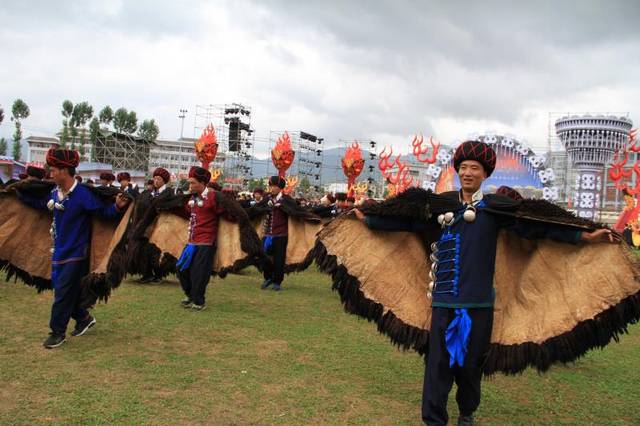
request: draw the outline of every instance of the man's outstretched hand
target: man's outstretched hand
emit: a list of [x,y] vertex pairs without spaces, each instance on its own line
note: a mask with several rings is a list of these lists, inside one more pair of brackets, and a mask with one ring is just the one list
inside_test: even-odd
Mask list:
[[621,238],[619,234],[613,232],[609,229],[599,229],[592,232],[582,232],[581,237],[581,241],[589,243],[594,243],[605,242],[609,243],[616,244],[621,242]]
[[118,194],[116,197],[116,206],[118,210],[124,210],[129,204],[131,200],[130,198],[122,194]]

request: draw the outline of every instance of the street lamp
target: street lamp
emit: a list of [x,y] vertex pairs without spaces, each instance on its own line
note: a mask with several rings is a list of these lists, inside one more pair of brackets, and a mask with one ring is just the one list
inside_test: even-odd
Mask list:
[[177,117],[181,119],[181,131],[180,136],[181,140],[183,138],[184,122],[185,117],[187,112],[189,112],[185,109],[179,109],[180,115]]

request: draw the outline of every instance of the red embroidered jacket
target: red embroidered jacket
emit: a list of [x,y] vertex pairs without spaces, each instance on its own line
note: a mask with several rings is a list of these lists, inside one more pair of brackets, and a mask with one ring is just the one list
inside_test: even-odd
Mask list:
[[216,243],[220,215],[226,219],[233,220],[222,206],[216,202],[216,195],[214,191],[206,188],[200,196],[193,196],[185,208],[190,217],[189,226],[189,238],[188,243],[198,245],[212,245]]

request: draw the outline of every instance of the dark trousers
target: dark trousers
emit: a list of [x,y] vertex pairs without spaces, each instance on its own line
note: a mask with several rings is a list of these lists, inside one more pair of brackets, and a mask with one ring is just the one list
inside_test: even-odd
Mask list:
[[185,294],[194,304],[201,305],[205,305],[205,296],[206,288],[210,279],[212,271],[213,260],[215,252],[215,245],[197,245],[191,263],[188,268],[177,272],[180,283]]
[[53,333],[64,335],[70,318],[79,321],[84,320],[89,315],[88,310],[79,306],[81,290],[81,278],[88,273],[89,265],[88,259],[77,262],[70,262],[65,264],[52,266],[53,274],[54,301],[52,306],[50,322],[50,327]]
[[445,343],[445,332],[449,324],[455,317],[455,309],[433,307],[432,312],[432,320],[429,338],[429,348],[423,386],[422,409],[422,417],[424,422],[429,425],[446,425],[448,421],[447,405],[448,397],[454,381],[457,386],[456,400],[459,408],[460,414],[464,416],[474,413],[480,404],[482,371],[484,362],[490,343],[493,319],[493,308],[476,308],[467,310],[472,322],[467,352],[463,367],[456,365],[449,367],[450,356]]
[[281,284],[284,278],[284,269],[286,258],[286,253],[288,241],[288,236],[280,236],[276,237],[272,237],[272,244],[270,249],[268,250],[267,254],[271,256],[272,261],[265,259],[262,264],[263,270],[263,276],[265,280],[270,280],[275,283]]

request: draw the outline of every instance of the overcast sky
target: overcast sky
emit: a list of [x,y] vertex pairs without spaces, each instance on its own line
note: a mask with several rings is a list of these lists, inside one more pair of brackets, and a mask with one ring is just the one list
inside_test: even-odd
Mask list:
[[364,1],[149,1],[18,1],[0,0],[0,102],[7,116],[0,127],[0,136],[11,137],[12,125],[8,118],[13,100],[20,97],[31,107],[31,116],[24,122],[25,134],[51,135],[60,129],[62,100],[89,101],[97,111],[106,104],[136,110],[139,119],[154,118],[160,125],[161,137],[176,138],[180,130],[178,110],[186,107],[185,136],[193,136],[195,105],[240,102],[253,107],[252,123],[258,136],[268,137],[270,130],[303,130],[324,137],[330,147],[342,139],[365,138],[407,149],[413,132],[424,133],[449,144],[472,133],[489,130],[513,134],[540,149],[546,147],[550,112],[629,112],[637,126],[640,95],[640,1],[527,1],[516,7],[513,1],[496,2]]

